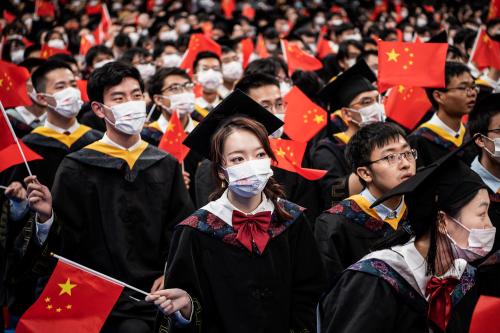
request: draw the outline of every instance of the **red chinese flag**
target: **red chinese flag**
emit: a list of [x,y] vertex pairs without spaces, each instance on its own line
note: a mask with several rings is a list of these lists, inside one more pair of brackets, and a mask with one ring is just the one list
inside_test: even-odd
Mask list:
[[262,35],[263,34],[259,34],[257,38],[256,52],[260,59],[261,58],[268,58],[270,55],[268,51],[267,50],[264,39]]
[[87,91],[87,80],[77,80],[77,86],[81,93],[81,97],[84,102],[89,102],[89,99]]
[[500,320],[498,320],[498,314],[500,310],[500,298],[489,296],[480,296],[473,313],[469,333],[482,333],[486,332],[493,333],[500,333]]
[[[8,118],[2,109],[0,113],[0,172],[1,172],[15,165],[19,164],[24,163],[24,161],[14,138],[13,133],[10,129],[8,122]],[[19,141],[22,150],[27,161],[38,160],[43,158],[34,152],[21,141]]]
[[246,38],[240,41],[242,52],[242,61],[243,69],[244,67],[245,69],[249,62],[250,58],[254,51],[254,46],[253,42],[251,38]]
[[232,19],[234,10],[235,10],[236,6],[236,1],[234,0],[221,0],[221,8],[223,12],[226,19]]
[[313,56],[300,49],[297,44],[291,43],[285,40],[281,40],[283,53],[289,68],[289,76],[297,69],[305,71],[312,71],[317,70],[322,68],[323,66],[320,60]]
[[317,45],[317,53],[316,51],[317,56],[319,59],[323,59],[327,56],[331,54],[334,54],[334,52],[330,44],[330,41],[323,38],[319,38]]
[[55,7],[52,1],[38,0],[37,0],[35,6],[35,14],[40,17],[45,17],[43,16],[51,17],[55,17]]
[[195,59],[199,52],[210,51],[215,53],[220,56],[221,54],[221,46],[216,42],[202,33],[198,33],[191,35],[187,50],[184,55],[183,59],[179,67],[186,70],[193,74],[193,64]]
[[97,15],[101,13],[102,9],[102,5],[101,4],[97,4],[95,5],[86,5],[85,10],[87,15]]
[[82,333],[98,333],[101,329],[112,308],[123,290],[123,286],[114,283],[82,270],[59,260],[45,288],[39,298],[24,314],[21,318],[16,329],[17,333],[57,333],[61,332]]
[[495,41],[491,39],[488,35],[485,30],[481,29],[480,30],[477,37],[473,54],[471,57],[473,63],[481,70],[488,67],[493,67],[496,69],[500,70],[500,42]]
[[26,106],[33,105],[27,93],[26,86],[26,82],[29,78],[30,74],[26,68],[18,66],[12,63],[0,60],[0,82],[0,100],[5,107],[13,107],[22,105]]
[[182,144],[187,135],[185,132],[178,115],[177,112],[174,112],[171,117],[169,121],[167,129],[162,138],[157,148],[164,150],[173,156],[177,159],[181,164],[189,152],[191,150]]
[[284,124],[284,132],[292,139],[301,142],[307,142],[323,128],[327,123],[327,112],[313,102],[295,85],[286,96],[284,99],[288,105],[285,113]]
[[488,18],[486,19],[491,20],[496,18],[500,18],[500,0],[491,0],[489,9],[488,14]]
[[101,9],[101,19],[99,24],[95,30],[93,32],[94,39],[96,45],[101,44],[102,44],[109,39],[110,35],[109,31],[112,24],[112,23],[106,4],[102,4]]
[[386,116],[394,121],[412,131],[425,114],[430,109],[431,104],[423,88],[415,87],[406,87],[400,84],[399,86],[392,88],[385,101],[385,106]]
[[244,3],[242,9],[242,16],[246,17],[247,18],[252,22],[255,16],[255,10],[250,4],[246,3]]
[[71,54],[67,49],[63,49],[50,47],[46,44],[43,44],[41,48],[40,54],[40,58],[46,59],[53,55],[58,54],[66,54],[71,55]]
[[3,12],[3,16],[4,18],[9,24],[13,22],[16,18],[16,16],[10,12],[4,9]]
[[307,143],[281,139],[270,139],[270,144],[278,162],[273,166],[292,172],[296,173],[309,180],[316,180],[321,178],[328,172],[325,170],[321,170],[305,168],[301,167],[302,160],[304,155]]
[[446,55],[448,47],[448,43],[417,43],[395,42],[386,42],[380,41],[378,44],[378,59],[379,67],[378,86],[380,91],[384,91],[393,86],[402,85],[416,87],[431,87],[440,88],[445,87],[445,69]]
[[80,49],[79,51],[80,55],[85,56],[88,51],[92,46],[92,44],[85,35],[83,35],[81,36],[80,45]]

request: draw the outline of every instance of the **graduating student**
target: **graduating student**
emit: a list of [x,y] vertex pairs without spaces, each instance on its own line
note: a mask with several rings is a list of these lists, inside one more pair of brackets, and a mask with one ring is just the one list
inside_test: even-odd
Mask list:
[[[142,140],[139,135],[146,117],[145,104],[143,92],[144,85],[138,70],[131,65],[112,61],[95,70],[89,79],[88,90],[93,110],[99,118],[105,118],[107,130],[103,138],[66,157],[59,167],[52,190],[53,200],[53,215],[50,204],[38,211],[36,238],[43,246],[81,264],[123,281],[143,290],[154,291],[160,288],[163,282],[163,270],[167,257],[174,226],[188,216],[194,209],[184,184],[180,166],[174,158]],[[125,289],[103,327],[103,332],[150,332],[153,327],[155,308],[144,302],[137,302],[128,297],[135,292]],[[39,184],[30,182],[28,189],[30,201],[45,200],[50,194]]]
[[406,217],[407,213],[403,197],[395,197],[372,209],[370,205],[387,192],[415,174],[417,153],[406,141],[404,131],[395,124],[378,122],[362,127],[350,140],[346,149],[346,156],[351,168],[359,177],[365,189],[360,193],[352,196],[338,203],[319,216],[315,224],[315,235],[328,277],[330,282],[346,268],[357,261],[370,252],[372,245],[407,225]]
[[[30,162],[32,173],[37,176],[38,180],[50,188],[52,185],[57,168],[65,156],[80,149],[102,137],[102,133],[77,122],[76,117],[83,103],[76,82],[75,76],[68,65],[63,62],[52,60],[40,65],[33,73],[31,78],[36,94],[37,102],[43,105],[47,110],[47,118],[43,126],[36,127],[31,133],[25,136],[23,140],[30,148],[43,157],[43,160]],[[24,165],[19,165],[13,171],[12,180],[22,181],[28,174]]]
[[[185,144],[212,159],[218,186],[211,201],[177,226],[173,239],[171,252],[167,262],[165,287],[170,289],[159,291],[146,299],[159,305],[165,316],[161,315],[158,330],[163,332],[171,320],[189,322],[180,332],[313,332],[315,328],[315,309],[319,296],[323,289],[323,269],[313,236],[301,207],[282,198],[284,192],[272,177],[271,161],[274,157],[267,135],[282,126],[282,122],[241,91],[235,90],[199,124],[186,140]],[[167,316],[180,310],[174,317]]]
[[327,138],[320,141],[311,154],[312,167],[317,169],[328,170],[328,172],[319,182],[321,188],[322,208],[327,209],[331,207],[333,202],[338,202],[348,197],[350,193],[358,193],[361,189],[356,175],[351,173],[345,159],[345,148],[351,137],[362,126],[372,122],[384,121],[384,110],[382,105],[378,103],[378,91],[371,83],[377,79],[373,72],[364,61],[360,60],[352,67],[327,84],[320,94],[320,98],[328,103],[330,113],[340,109],[344,118],[348,124],[346,132],[330,133]]
[[221,61],[218,55],[212,52],[207,51],[198,53],[193,65],[194,71],[194,78],[197,83],[201,85],[202,95],[195,100],[196,105],[196,109],[193,115],[195,120],[200,121],[221,102],[221,98],[218,92],[219,87],[223,84],[222,65]]
[[[194,84],[188,74],[182,69],[172,67],[159,69],[151,79],[148,88],[149,96],[153,99],[155,107],[161,109],[161,114],[158,120],[151,123],[144,127],[141,133],[141,137],[146,141],[157,146],[169,126],[169,122],[173,112],[177,112],[182,125],[185,132],[189,134],[198,123],[190,117],[195,108],[195,96],[193,90]],[[183,174],[193,200],[195,199],[194,183],[194,179],[197,168],[203,157],[194,151],[190,151],[184,160],[184,170]]]
[[456,157],[454,153],[450,153],[434,164],[424,169],[377,200],[375,206],[393,197],[405,194],[405,200],[408,206],[409,218],[413,232],[403,229],[391,236],[386,243],[387,248],[371,253],[344,271],[335,286],[321,302],[322,332],[431,332],[468,332],[471,317],[477,298],[477,289],[474,268],[468,264],[487,255],[493,245],[496,229],[492,226],[488,213],[489,200],[486,187],[478,175]]
[[[274,179],[283,186],[286,199],[298,204],[306,209],[305,213],[312,223],[319,214],[319,201],[316,183],[306,179],[296,173],[291,172],[272,166]],[[273,77],[266,74],[250,74],[245,76],[237,83],[236,88],[247,94],[267,110],[282,120],[284,119],[285,103],[281,94],[279,86],[279,81]],[[209,200],[209,195],[216,190],[216,183],[211,171],[212,167],[211,163],[207,160],[201,164],[197,173],[195,186],[196,188],[197,202],[200,207],[205,205]],[[282,127],[270,135],[275,138],[286,137]]]
[[[469,68],[464,64],[456,62],[446,62],[445,69],[445,77],[446,89],[430,88],[426,89],[426,93],[434,108],[437,110],[430,120],[424,123],[411,134],[408,138],[413,148],[417,149],[419,153],[419,159],[417,163],[417,167],[428,165],[450,152],[460,147],[466,138],[466,129],[462,122],[463,116],[468,114],[473,110],[479,89],[475,83]],[[470,157],[464,156],[465,161]]]

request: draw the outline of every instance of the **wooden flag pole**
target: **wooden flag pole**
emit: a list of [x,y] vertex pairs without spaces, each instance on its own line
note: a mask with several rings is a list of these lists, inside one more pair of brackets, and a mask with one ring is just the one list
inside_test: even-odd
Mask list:
[[14,139],[16,143],[22,157],[25,165],[30,176],[33,176],[30,168],[21,146],[17,137],[10,122],[3,105],[1,101],[0,102],[0,108],[3,115]]

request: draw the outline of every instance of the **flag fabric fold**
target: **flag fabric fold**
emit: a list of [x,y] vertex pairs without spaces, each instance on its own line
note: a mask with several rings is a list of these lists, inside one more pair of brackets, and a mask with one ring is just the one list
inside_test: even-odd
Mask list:
[[162,137],[158,146],[158,148],[163,150],[167,152],[177,159],[181,164],[191,149],[183,145],[182,143],[187,136],[181,123],[177,112],[173,112],[169,121],[167,129]]
[[216,42],[212,39],[204,34],[200,33],[196,33],[191,35],[188,47],[183,57],[183,59],[179,67],[186,70],[191,74],[194,72],[193,65],[197,55],[201,52],[206,51],[210,51],[220,56],[221,54],[221,46]]
[[413,130],[426,113],[432,106],[423,88],[415,87],[406,87],[402,85],[398,85],[390,90],[384,102],[386,114],[387,117],[399,124],[410,130]]
[[18,66],[12,63],[0,60],[0,68],[2,69],[0,72],[0,100],[5,107],[26,106],[33,105],[27,93],[26,87],[26,83],[30,76],[30,74],[25,67]]
[[295,70],[314,71],[322,68],[323,66],[320,60],[299,48],[298,44],[288,42],[287,40],[281,40],[282,51],[289,68],[289,75],[292,75]]
[[492,67],[500,71],[500,43],[490,38],[490,37],[485,30],[481,28],[478,33],[473,50],[471,57],[471,61],[475,64],[478,69],[482,70],[488,67]]

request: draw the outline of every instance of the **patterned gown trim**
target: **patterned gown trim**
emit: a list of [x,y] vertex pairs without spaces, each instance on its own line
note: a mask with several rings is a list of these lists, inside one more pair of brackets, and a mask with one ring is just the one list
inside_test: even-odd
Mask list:
[[420,136],[425,138],[430,141],[446,149],[447,150],[452,151],[458,147],[452,142],[445,139],[430,129],[426,127],[419,127],[412,135],[416,136]]

